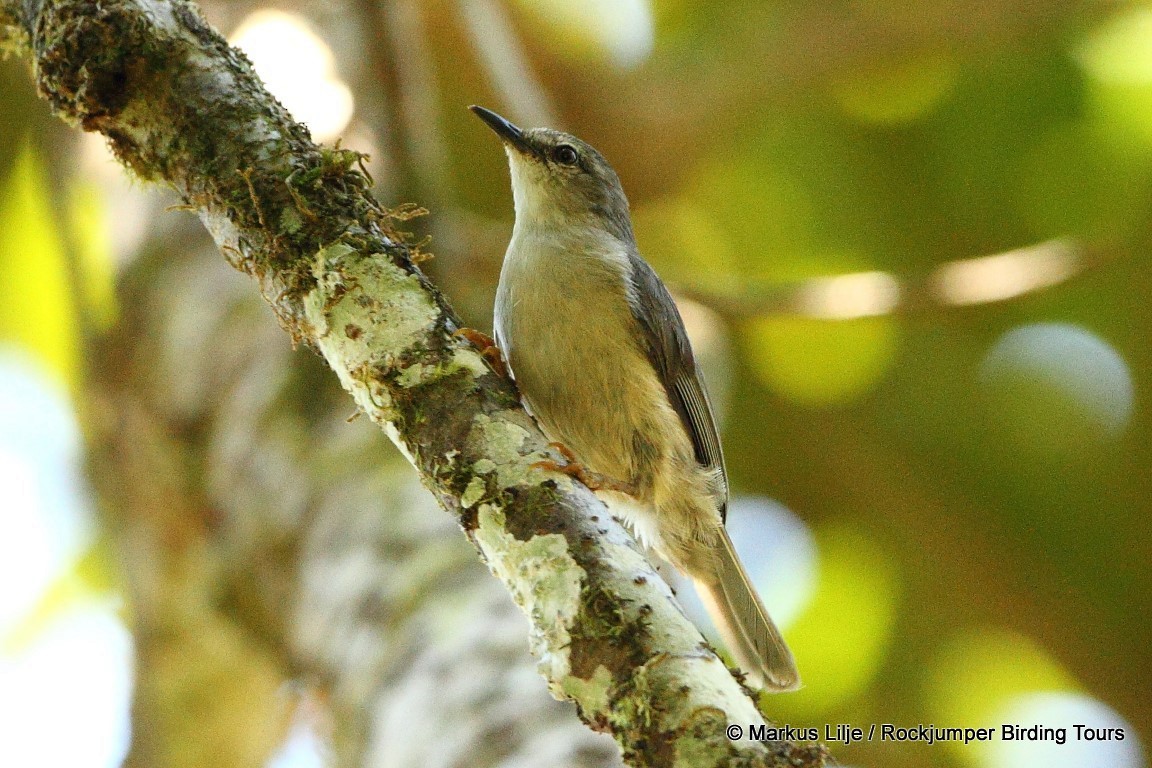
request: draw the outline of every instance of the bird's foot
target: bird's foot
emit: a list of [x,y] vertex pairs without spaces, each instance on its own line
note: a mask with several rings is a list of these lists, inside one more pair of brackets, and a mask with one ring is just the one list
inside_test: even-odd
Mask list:
[[481,355],[498,375],[504,378],[508,378],[508,370],[501,351],[493,338],[482,332],[472,328],[462,327],[453,332],[453,336],[465,339],[477,348]]
[[589,469],[580,463],[568,447],[558,442],[550,442],[549,446],[559,453],[565,460],[563,464],[551,459],[547,459],[531,464],[533,468],[550,470],[565,474],[578,480],[591,490],[596,491],[604,490],[615,491],[635,496],[635,487],[630,483],[616,480]]

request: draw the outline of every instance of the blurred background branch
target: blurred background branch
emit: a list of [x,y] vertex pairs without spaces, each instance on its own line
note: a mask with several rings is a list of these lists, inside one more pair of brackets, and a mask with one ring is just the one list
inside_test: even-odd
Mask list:
[[1088,269],[1105,265],[1120,255],[1066,240],[1054,240],[1006,252],[941,263],[920,278],[881,271],[846,273],[832,276],[806,278],[787,283],[748,283],[733,291],[683,288],[684,295],[708,306],[732,320],[774,316],[791,316],[840,321],[894,314],[938,313],[953,307],[965,307],[1014,299],[1057,285]]

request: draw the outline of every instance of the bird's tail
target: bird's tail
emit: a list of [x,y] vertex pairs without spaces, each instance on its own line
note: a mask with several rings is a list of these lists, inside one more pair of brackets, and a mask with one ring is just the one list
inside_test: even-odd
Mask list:
[[727,532],[721,528],[722,542],[718,548],[713,578],[694,577],[698,593],[727,647],[743,671],[755,682],[770,690],[785,691],[800,688],[799,674],[792,654],[764,606],[737,556]]

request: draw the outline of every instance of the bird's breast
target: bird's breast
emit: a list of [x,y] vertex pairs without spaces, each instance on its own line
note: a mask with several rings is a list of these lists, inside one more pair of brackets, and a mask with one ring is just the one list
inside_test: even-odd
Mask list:
[[496,300],[495,323],[498,340],[508,360],[524,400],[550,438],[565,443],[587,467],[618,480],[634,481],[650,455],[659,452],[659,447],[645,443],[666,432],[660,423],[672,412],[667,396],[638,339],[639,329],[627,303],[628,261],[624,247],[601,242],[579,243],[561,237],[515,236],[504,261]]

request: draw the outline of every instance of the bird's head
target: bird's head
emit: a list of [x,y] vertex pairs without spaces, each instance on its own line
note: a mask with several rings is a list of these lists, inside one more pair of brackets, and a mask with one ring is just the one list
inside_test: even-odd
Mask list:
[[632,235],[628,204],[617,174],[595,148],[572,135],[548,128],[521,129],[496,113],[479,106],[471,108],[503,141],[509,160],[518,227],[558,230],[574,227],[596,228],[622,241],[631,241]]

